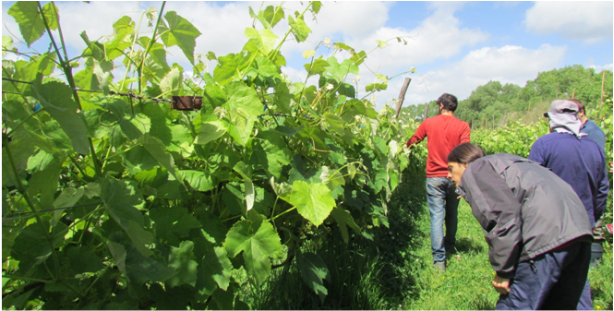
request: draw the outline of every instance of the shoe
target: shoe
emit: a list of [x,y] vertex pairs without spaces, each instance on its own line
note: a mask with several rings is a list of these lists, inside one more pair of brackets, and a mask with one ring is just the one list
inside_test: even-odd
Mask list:
[[443,261],[439,262],[434,262],[433,265],[435,269],[440,270],[440,271],[445,273],[446,271],[446,263]]
[[455,254],[456,252],[455,244],[445,244],[444,246],[446,253]]

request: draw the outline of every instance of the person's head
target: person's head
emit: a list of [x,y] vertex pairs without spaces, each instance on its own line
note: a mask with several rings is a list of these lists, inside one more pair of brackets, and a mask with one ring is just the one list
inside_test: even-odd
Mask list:
[[561,129],[572,132],[577,135],[580,131],[582,124],[577,115],[579,108],[578,104],[574,101],[570,100],[554,100],[551,104],[548,112],[544,113],[544,117],[548,117],[551,131],[560,131]]
[[570,101],[576,104],[578,107],[577,117],[584,123],[587,118],[585,108],[585,104],[580,101],[576,99],[568,99],[568,101]]
[[440,111],[443,109],[448,111],[453,112],[456,110],[458,104],[457,102],[457,98],[453,95],[446,93],[444,93],[438,98],[437,103],[438,106]]
[[470,143],[464,143],[459,145],[452,150],[448,156],[448,173],[447,178],[453,181],[456,186],[458,186],[461,180],[463,174],[470,163],[480,158],[485,156],[484,151],[478,146],[474,144]]

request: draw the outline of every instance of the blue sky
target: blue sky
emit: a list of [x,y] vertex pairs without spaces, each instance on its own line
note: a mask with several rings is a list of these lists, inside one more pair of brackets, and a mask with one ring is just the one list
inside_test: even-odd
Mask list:
[[[282,51],[289,64],[281,70],[294,81],[304,81],[306,73],[302,65],[307,61],[301,56],[304,51],[313,49],[322,40],[342,41],[358,50],[370,50],[376,46],[375,40],[384,40],[399,36],[410,36],[407,46],[395,42],[370,54],[361,70],[357,85],[360,95],[365,95],[364,86],[377,80],[365,66],[378,73],[392,76],[416,67],[416,73],[403,75],[389,82],[388,90],[376,94],[372,99],[379,109],[397,97],[404,76],[412,77],[412,81],[405,100],[405,105],[422,103],[436,98],[444,92],[455,94],[461,100],[467,98],[476,87],[492,80],[524,86],[527,80],[535,79],[540,72],[577,64],[594,68],[598,72],[604,69],[612,70],[613,56],[613,2],[410,2],[339,1],[325,2],[315,22],[308,13],[306,20],[312,31],[306,43],[287,42]],[[181,2],[169,1],[164,11],[173,10],[194,24],[203,33],[197,40],[196,53],[215,52],[218,56],[239,51],[246,40],[243,34],[245,27],[251,27],[253,20],[249,17],[248,6],[258,9],[262,2]],[[84,29],[93,40],[112,33],[112,24],[123,15],[129,16],[138,23],[141,13],[149,7],[160,8],[162,2],[131,2],[121,1],[84,3],[80,2],[55,2],[60,10],[61,23],[72,55],[76,56],[86,46],[78,35]],[[12,2],[2,2],[3,35],[20,34],[13,18],[6,13]],[[178,48],[170,48],[169,62],[176,62],[189,71],[188,61]],[[283,4],[286,15],[303,8],[299,2],[287,2]],[[274,32],[281,38],[288,28],[286,20],[275,27]],[[49,42],[43,38],[32,47],[45,51]],[[319,48],[316,55],[330,56],[331,50]],[[17,44],[20,51],[26,50],[25,45]],[[349,83],[358,77],[348,76]],[[152,31],[143,26],[141,32]],[[275,6],[280,2],[266,2]],[[308,83],[317,83],[313,77]],[[2,58],[15,58],[8,54]],[[209,70],[215,65],[211,62]]]

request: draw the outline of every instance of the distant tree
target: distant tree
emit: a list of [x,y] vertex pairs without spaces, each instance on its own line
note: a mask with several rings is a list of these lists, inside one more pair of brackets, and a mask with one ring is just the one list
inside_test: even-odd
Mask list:
[[[514,115],[518,118],[528,118],[535,119],[540,113],[530,113],[537,109],[544,110],[553,99],[570,98],[574,96],[591,107],[597,107],[601,100],[601,92],[603,71],[597,74],[593,68],[585,68],[579,64],[558,69],[539,73],[535,80],[528,80],[524,87],[513,84],[502,85],[499,81],[491,81],[476,88],[467,99],[460,100],[455,114],[458,118],[467,122],[474,127],[482,126],[482,121],[485,127],[492,127],[494,118],[495,127],[502,125],[503,118],[507,110],[508,116]],[[435,100],[426,103],[405,107],[401,110],[411,112],[411,117],[417,120],[423,120],[425,108],[428,106],[428,116],[432,117],[438,113],[438,108]],[[613,91],[613,72],[606,69],[605,90],[606,98],[611,98]],[[508,121],[515,121],[509,118]]]

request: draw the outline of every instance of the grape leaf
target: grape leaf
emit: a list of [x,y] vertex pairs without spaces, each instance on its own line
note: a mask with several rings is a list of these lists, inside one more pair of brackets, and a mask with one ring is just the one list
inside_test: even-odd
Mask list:
[[299,43],[305,41],[310,33],[311,33],[311,29],[307,26],[302,16],[298,16],[295,20],[290,14],[288,17],[288,23],[291,28],[291,31]]
[[[74,206],[81,199],[85,193],[85,191],[83,187],[76,189],[72,187],[66,187],[53,203],[55,208],[62,208]],[[53,219],[51,222],[52,225],[55,225],[59,220],[63,213],[64,209],[56,210],[55,209]]]
[[263,111],[263,104],[261,103],[255,90],[247,86],[241,82],[236,82],[227,86],[227,90],[228,94],[232,94],[224,106],[230,114],[230,123],[228,127],[228,133],[234,138],[236,142],[245,146],[252,133],[253,126],[257,116]]
[[110,178],[106,178],[101,185],[101,198],[109,215],[113,218],[128,235],[138,250],[147,257],[153,253],[144,245],[153,243],[153,235],[144,229],[144,220],[142,215],[138,208],[142,207],[144,203],[142,197],[138,192],[134,184],[125,180],[120,181]]
[[244,33],[246,37],[250,38],[255,44],[259,51],[265,56],[269,54],[274,48],[276,39],[278,38],[271,30],[267,29],[263,29],[259,31],[253,28],[246,28]]
[[282,166],[290,163],[291,152],[287,147],[281,135],[273,131],[265,131],[258,133],[257,138],[252,144],[253,151],[251,159],[252,164],[254,164],[254,169],[261,168],[277,179],[281,179]]
[[101,259],[91,250],[85,246],[80,246],[76,247],[70,247],[66,254],[68,259],[70,263],[70,270],[77,274],[88,272],[96,272],[106,267],[103,264]]
[[160,30],[162,40],[167,47],[175,46],[176,45],[180,47],[192,65],[194,65],[194,49],[196,44],[195,39],[201,35],[200,31],[187,20],[180,16],[174,11],[169,11],[164,16],[168,24],[168,28],[161,22],[159,26],[159,32]]
[[271,28],[275,26],[278,22],[282,20],[285,16],[282,6],[279,6],[275,7],[271,5],[267,6],[262,14],[265,19],[270,25]]
[[65,84],[56,81],[52,81],[41,85],[34,85],[33,89],[38,99],[47,112],[59,123],[61,127],[70,139],[74,150],[82,154],[88,154],[90,153],[86,127],[85,123],[85,119],[82,113],[78,111],[79,107],[73,99],[71,89]]
[[271,224],[262,219],[244,220],[235,223],[228,233],[224,245],[231,259],[243,251],[244,258],[247,272],[256,279],[258,284],[262,284],[269,274],[271,267],[270,259],[279,256],[281,251],[281,244],[279,236]]
[[171,287],[175,287],[184,284],[188,284],[194,286],[198,277],[197,270],[198,264],[193,253],[194,243],[191,241],[182,241],[178,247],[171,247],[171,251],[168,266],[176,269],[177,273],[165,282]]
[[202,225],[197,219],[189,214],[187,208],[177,207],[168,208],[164,207],[158,207],[150,210],[150,218],[155,222],[156,234],[157,237],[165,240],[172,246],[179,246],[180,240],[188,237],[190,229],[200,228]]
[[214,181],[215,176],[211,176],[211,175],[201,171],[189,170],[180,170],[179,172],[184,180],[193,188],[198,191],[208,191],[212,189],[216,186],[217,182]]
[[171,175],[181,182],[184,179],[178,178],[175,168],[173,157],[164,149],[166,149],[161,141],[157,138],[146,133],[142,138],[143,147],[148,151],[151,156],[157,160],[159,164],[167,170]]
[[[203,257],[199,266],[199,280],[197,283],[197,288],[205,287],[205,294],[211,295],[216,288],[218,287],[223,290],[227,290],[230,283],[231,273],[233,267],[231,262],[227,255],[226,249],[222,247],[211,247],[205,251],[205,255]],[[199,286],[202,281],[202,286]]]
[[358,234],[360,234],[361,230],[355,222],[349,211],[339,207],[337,207],[332,210],[331,215],[335,220],[339,226],[341,231],[343,240],[347,244],[349,241],[349,236],[348,232],[347,227],[348,226],[354,230]]
[[210,121],[201,124],[198,134],[194,141],[194,144],[201,144],[203,145],[209,142],[216,140],[224,135],[227,131],[227,124],[223,121]]
[[[34,266],[39,264],[48,258],[52,254],[52,250],[48,241],[45,236],[44,230],[39,223],[33,223],[22,230],[15,240],[11,253],[11,257],[19,261],[19,271],[25,274]],[[43,223],[43,227],[48,227],[46,226]]]
[[326,264],[320,256],[310,252],[303,253],[299,251],[297,254],[297,261],[303,281],[317,294],[320,299],[321,303],[323,303],[326,296],[327,296],[328,292],[322,281],[325,279],[330,281],[330,274]]
[[218,57],[218,63],[214,70],[214,81],[221,85],[225,85],[231,82],[235,78],[239,79],[243,77],[238,73],[244,74],[243,70],[244,71],[249,65],[256,56],[256,53],[251,53],[248,51],[244,50],[239,53],[233,53],[223,56]]
[[[45,24],[42,15],[39,13],[38,2],[30,1],[18,1],[12,5],[8,11],[9,15],[13,16],[19,27],[21,33],[28,46],[28,47],[42,36],[45,31]],[[58,27],[57,7],[51,2],[43,6],[43,13],[50,29],[55,31]]]
[[286,196],[280,197],[284,200],[296,207],[299,213],[305,218],[317,226],[321,225],[331,212],[334,206],[336,205],[331,192],[326,185],[318,183],[312,183],[310,184],[304,181],[298,180],[292,184],[292,193]]
[[168,73],[160,82],[160,88],[165,94],[178,95],[180,91],[182,84],[182,80],[183,76],[177,67],[173,67]]

